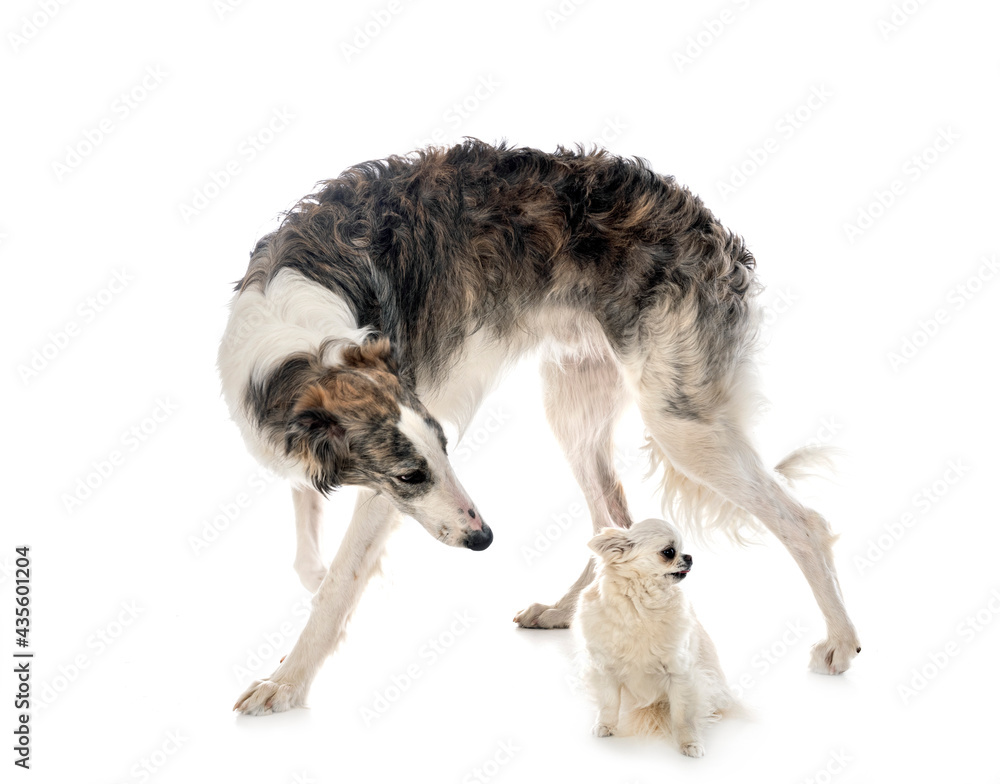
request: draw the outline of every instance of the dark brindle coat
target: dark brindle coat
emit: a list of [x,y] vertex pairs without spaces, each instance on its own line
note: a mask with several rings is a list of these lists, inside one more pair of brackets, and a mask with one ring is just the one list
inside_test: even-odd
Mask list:
[[[813,649],[814,669],[844,671],[859,646],[837,586],[826,521],[798,503],[762,464],[746,434],[754,400],[751,363],[756,327],[754,261],[741,239],[726,230],[694,194],[641,163],[602,153],[514,149],[471,140],[459,146],[357,165],[300,202],[256,248],[238,291],[220,357],[226,398],[254,453],[295,481],[299,576],[317,593],[318,609],[292,654],[269,681],[253,685],[237,706],[254,714],[300,704],[321,660],[335,647],[364,580],[345,590],[344,574],[367,576],[376,565],[385,539],[400,511],[412,516],[440,540],[481,550],[493,537],[451,471],[439,419],[464,427],[501,369],[529,349],[542,345],[547,414],[588,500],[595,528],[632,523],[612,459],[613,426],[628,399],[636,400],[649,431],[651,455],[664,469],[665,501],[688,524],[720,527],[731,533],[760,521],[787,545],[810,581],[828,623],[828,638]],[[319,496],[344,483],[363,486],[363,500],[328,575],[318,558]],[[516,616],[521,625],[549,627],[569,624],[577,594],[592,576],[589,567],[561,602],[534,606]],[[802,453],[783,461],[781,471],[792,474]],[[345,313],[333,327],[325,323],[326,312]]]

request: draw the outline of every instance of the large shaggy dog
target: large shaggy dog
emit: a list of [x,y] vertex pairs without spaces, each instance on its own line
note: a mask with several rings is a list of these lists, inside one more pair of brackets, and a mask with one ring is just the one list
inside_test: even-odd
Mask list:
[[[785,544],[808,579],[827,623],[827,638],[813,647],[813,669],[841,673],[860,649],[840,593],[830,547],[833,538],[825,520],[796,501],[762,462],[746,434],[755,403],[751,365],[756,324],[754,261],[740,239],[725,229],[699,199],[670,178],[609,154],[506,148],[470,141],[458,146],[358,165],[302,200],[256,248],[236,294],[219,355],[223,394],[252,454],[292,482],[298,544],[295,566],[304,584],[316,593],[310,618],[292,651],[268,679],[254,683],[235,704],[244,713],[261,714],[302,705],[317,670],[340,641],[344,627],[402,514],[412,516],[441,542],[478,551],[490,545],[492,532],[450,467],[441,420],[463,429],[503,369],[529,350],[542,350],[547,414],[587,499],[596,532],[604,527],[632,524],[612,459],[612,430],[624,406],[635,400],[649,432],[649,450],[663,469],[665,498],[680,522],[735,531],[759,521]],[[323,496],[343,485],[361,486],[355,513],[329,570],[320,560],[318,542]],[[523,626],[550,628],[569,625],[579,593],[594,577],[590,564],[565,597],[553,606],[533,604],[514,619]]]

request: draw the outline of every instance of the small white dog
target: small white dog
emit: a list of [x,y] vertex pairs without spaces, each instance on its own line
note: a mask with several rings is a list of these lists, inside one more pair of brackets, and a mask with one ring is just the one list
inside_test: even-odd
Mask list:
[[679,532],[663,520],[647,519],[627,529],[605,527],[588,545],[599,557],[597,579],[581,594],[576,624],[585,642],[589,660],[588,681],[600,707],[594,733],[601,738],[615,734],[646,734],[656,732],[673,735],[684,755],[703,757],[702,729],[735,702],[726,683],[714,645],[696,617],[679,585],[691,569],[693,557],[682,553]]

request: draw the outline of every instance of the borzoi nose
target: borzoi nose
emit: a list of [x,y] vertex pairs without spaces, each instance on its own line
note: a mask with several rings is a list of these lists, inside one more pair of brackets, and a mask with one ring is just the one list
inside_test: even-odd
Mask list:
[[469,531],[466,535],[463,542],[464,546],[469,549],[475,551],[479,551],[484,550],[489,547],[493,540],[493,535],[489,526],[483,522],[481,529]]

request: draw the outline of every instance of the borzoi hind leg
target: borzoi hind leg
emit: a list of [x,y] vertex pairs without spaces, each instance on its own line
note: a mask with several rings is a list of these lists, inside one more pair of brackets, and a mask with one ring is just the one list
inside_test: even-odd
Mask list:
[[[632,523],[622,487],[614,466],[613,442],[614,428],[628,400],[628,394],[615,361],[610,357],[568,358],[562,362],[548,361],[542,365],[546,413],[551,426],[569,461],[575,477],[583,490],[591,515],[594,533],[607,526],[629,527]],[[570,625],[580,592],[594,579],[594,565],[591,559],[580,576],[563,597],[554,605],[536,603],[517,614],[513,620],[524,628],[564,628]]]
[[702,415],[684,419],[668,412],[677,408],[666,404],[653,390],[642,393],[640,411],[657,445],[671,465],[695,482],[701,483],[758,519],[786,546],[807,579],[826,622],[827,638],[812,649],[811,668],[818,672],[837,674],[845,671],[860,648],[855,629],[847,614],[834,566],[831,546],[834,538],[826,521],[817,513],[795,500],[765,467],[757,453],[738,427],[722,416],[711,418]]

